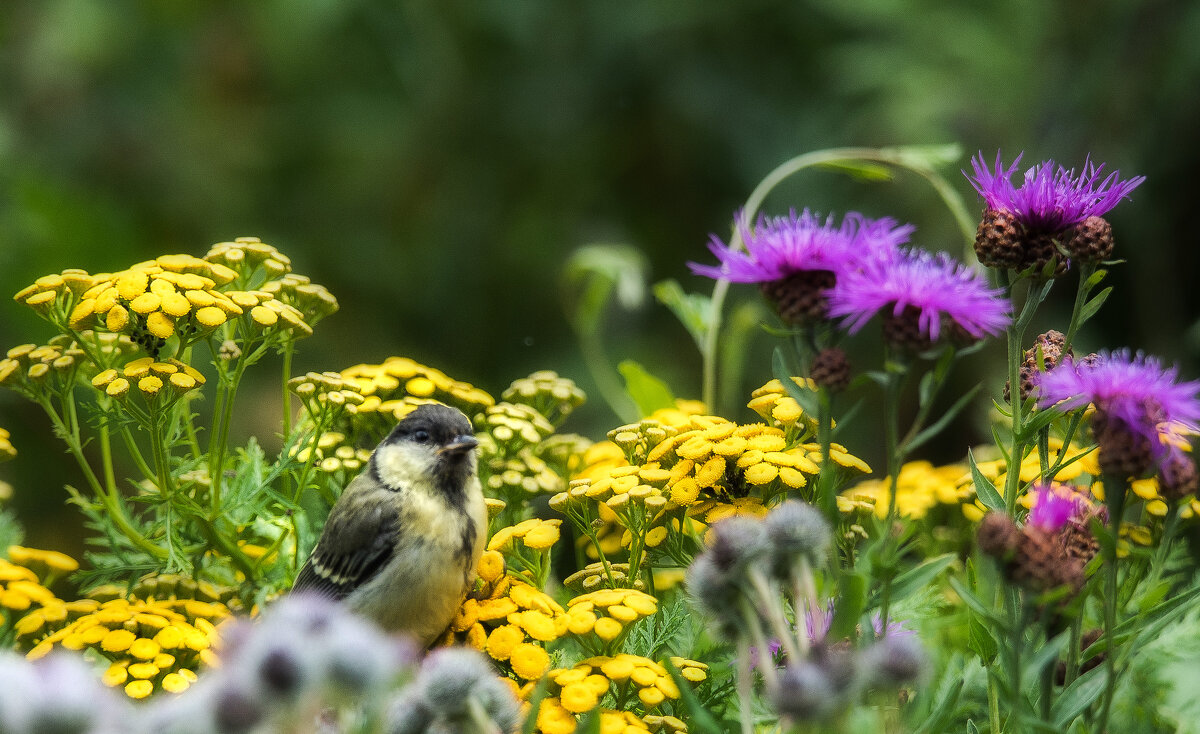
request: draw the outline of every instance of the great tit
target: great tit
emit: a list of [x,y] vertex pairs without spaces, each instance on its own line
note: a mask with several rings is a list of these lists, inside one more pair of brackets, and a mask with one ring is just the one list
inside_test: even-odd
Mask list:
[[318,542],[294,581],[293,592],[310,591],[332,597],[389,631],[408,634],[426,648],[448,627],[475,581],[477,564],[486,541],[487,515],[474,452],[478,444],[467,416],[457,409],[440,404],[423,404],[404,417],[374,450],[363,472],[349,483],[329,513]]

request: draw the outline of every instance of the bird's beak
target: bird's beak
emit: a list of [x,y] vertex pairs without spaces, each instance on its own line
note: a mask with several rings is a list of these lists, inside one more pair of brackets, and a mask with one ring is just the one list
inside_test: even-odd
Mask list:
[[468,435],[461,435],[438,449],[438,456],[445,455],[455,456],[463,454],[477,447],[479,442],[474,436]]

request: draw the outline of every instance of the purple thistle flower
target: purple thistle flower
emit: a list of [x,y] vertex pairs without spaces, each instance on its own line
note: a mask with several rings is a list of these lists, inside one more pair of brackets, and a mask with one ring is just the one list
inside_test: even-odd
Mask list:
[[806,209],[798,216],[793,209],[788,216],[771,218],[761,215],[753,229],[743,211],[735,214],[735,223],[745,251],[726,246],[715,234],[708,245],[721,264],[716,266],[687,263],[694,273],[702,276],[742,283],[764,283],[780,280],[801,271],[828,271],[839,274],[854,266],[860,258],[878,250],[891,249],[907,241],[914,229],[913,225],[900,225],[891,218],[871,220],[856,212],[847,212],[840,225],[836,225],[832,214],[823,221],[815,214]]
[[1035,497],[1035,502],[1028,515],[1027,520],[1029,524],[1051,533],[1055,533],[1061,529],[1082,509],[1080,500],[1068,491],[1060,491],[1049,485],[1037,485],[1033,490]]
[[897,250],[895,254],[865,263],[860,271],[844,274],[830,295],[830,317],[845,316],[844,324],[852,334],[861,329],[873,315],[889,307],[891,316],[898,318],[908,310],[916,311],[919,334],[930,342],[936,342],[941,334],[943,319],[947,318],[976,340],[1000,332],[1008,323],[1008,304],[1000,290],[989,287],[982,276],[943,252],[934,255],[922,250]]
[[[1177,382],[1177,368],[1164,368],[1156,358],[1139,353],[1132,356],[1128,349],[1111,352],[1102,352],[1093,360],[1077,363],[1068,358],[1060,368],[1035,376],[1039,392],[1038,405],[1043,408],[1054,406],[1070,410],[1094,404],[1096,411],[1092,426],[1100,451],[1101,466],[1105,473],[1128,475],[1140,474],[1154,461],[1163,459],[1167,448],[1160,435],[1181,427],[1194,431],[1200,418],[1200,402],[1197,398],[1200,382]],[[1136,439],[1131,447],[1127,438]]]
[[1090,216],[1102,217],[1146,179],[1142,175],[1123,181],[1119,180],[1119,170],[1101,178],[1105,164],[1097,165],[1086,159],[1080,174],[1048,160],[1028,169],[1020,187],[1014,187],[1011,180],[1023,155],[1019,154],[1008,169],[1004,167],[1001,154],[997,153],[994,169],[989,169],[981,151],[971,162],[975,173],[973,177],[963,172],[990,208],[1012,214],[1028,230],[1043,232],[1059,232],[1078,225]]
[[1176,383],[1178,372],[1176,367],[1164,368],[1156,357],[1138,353],[1132,356],[1128,349],[1111,352],[1101,352],[1094,361],[1075,363],[1069,356],[1060,368],[1036,375],[1035,380],[1040,392],[1039,407],[1045,408],[1061,403],[1060,408],[1075,409],[1092,403],[1108,417],[1117,419],[1131,430],[1151,440],[1160,447],[1159,434],[1163,423],[1178,423],[1194,431],[1200,418],[1200,403],[1195,396],[1200,389],[1200,381]]

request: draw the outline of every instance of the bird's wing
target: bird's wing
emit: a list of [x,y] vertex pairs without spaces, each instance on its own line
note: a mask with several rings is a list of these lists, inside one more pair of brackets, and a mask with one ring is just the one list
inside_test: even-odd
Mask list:
[[384,489],[372,489],[356,493],[353,481],[346,489],[344,500],[335,504],[326,522],[321,536],[311,555],[294,582],[293,591],[309,590],[337,599],[343,598],[375,576],[391,559],[399,526],[398,516]]

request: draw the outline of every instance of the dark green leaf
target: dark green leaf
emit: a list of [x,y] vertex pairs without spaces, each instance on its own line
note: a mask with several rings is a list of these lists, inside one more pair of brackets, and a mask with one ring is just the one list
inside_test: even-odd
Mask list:
[[977,497],[989,510],[1004,511],[1006,507],[1004,498],[993,485],[979,470],[972,451],[968,449],[968,460]]
[[981,600],[957,577],[951,576],[948,581],[950,585],[954,590],[971,610],[985,619],[991,622],[999,622],[998,618],[993,614],[988,605]]
[[1106,666],[1100,666],[1082,675],[1070,684],[1059,696],[1055,701],[1052,708],[1052,716],[1055,723],[1060,729],[1064,728],[1102,694],[1108,681],[1108,671]]
[[981,620],[979,615],[972,611],[968,611],[968,648],[977,655],[985,666],[991,665],[998,653],[998,645],[992,633]]
[[1080,324],[1084,323],[1093,317],[1103,305],[1114,288],[1110,286],[1104,289],[1088,301],[1082,308],[1080,312],[1079,319]]
[[[954,562],[957,556],[953,552],[931,558],[897,576],[892,583],[891,597],[893,601],[898,601],[924,588]],[[876,595],[872,595],[871,607],[877,604]]]
[[1046,642],[1032,657],[1026,664],[1023,671],[1023,680],[1030,681],[1038,679],[1045,667],[1052,664],[1058,660],[1063,649],[1069,641],[1070,634],[1069,630],[1061,633]]
[[618,370],[626,380],[626,390],[638,408],[642,416],[647,416],[657,410],[665,408],[673,408],[675,404],[675,396],[665,382],[649,373],[640,363],[630,360],[625,360],[618,365]]
[[859,571],[844,572],[839,579],[839,591],[838,600],[828,634],[831,639],[840,639],[852,636],[866,607],[868,582],[866,577]]

